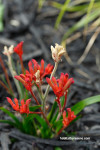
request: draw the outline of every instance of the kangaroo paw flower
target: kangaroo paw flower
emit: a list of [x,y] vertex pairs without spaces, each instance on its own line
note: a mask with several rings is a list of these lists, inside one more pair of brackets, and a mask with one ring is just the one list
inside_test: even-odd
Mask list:
[[27,99],[25,103],[23,99],[21,101],[21,105],[19,105],[18,100],[17,98],[14,98],[14,102],[8,97],[7,96],[7,100],[15,111],[17,111],[22,114],[25,114],[23,113],[27,114],[34,113],[34,112],[29,111],[29,105],[31,101],[31,99]]
[[21,59],[22,59],[23,51],[23,47],[22,49],[23,45],[23,41],[21,42],[15,47],[14,46],[14,51],[20,58]]
[[75,116],[73,110],[72,112],[70,108],[67,108],[68,116],[67,118],[66,115],[66,111],[63,112],[63,122],[62,122],[65,129],[76,117],[76,114]]

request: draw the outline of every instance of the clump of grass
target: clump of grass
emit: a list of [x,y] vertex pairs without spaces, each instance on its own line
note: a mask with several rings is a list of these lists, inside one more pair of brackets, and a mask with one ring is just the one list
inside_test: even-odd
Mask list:
[[[70,0],[66,0],[64,4],[63,4],[53,1],[51,3],[52,6],[60,10],[60,12],[57,18],[55,23],[55,27],[56,29],[58,28],[65,13],[66,12],[67,12],[73,15],[73,16],[80,17],[81,17],[79,21],[76,23],[70,28],[69,29],[63,36],[62,40],[63,42],[71,35],[76,31],[77,31],[81,28],[83,27],[85,28],[85,32],[88,28],[88,24],[89,24],[99,18],[100,12],[100,1],[98,0],[76,0],[72,1]],[[95,25],[95,29],[98,25],[98,23],[96,27]]]

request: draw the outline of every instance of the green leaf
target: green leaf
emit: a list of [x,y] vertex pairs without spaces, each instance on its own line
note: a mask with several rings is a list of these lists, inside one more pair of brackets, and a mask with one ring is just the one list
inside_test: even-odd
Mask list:
[[0,32],[2,32],[4,28],[3,23],[4,10],[4,6],[0,1]]
[[57,29],[60,23],[65,12],[71,0],[66,0],[63,6],[62,7],[60,12],[56,20],[55,27]]
[[67,31],[64,35],[62,39],[62,41],[66,40],[73,32],[79,29],[88,23],[97,18],[100,14],[100,9],[97,9],[95,10],[87,16],[86,14],[79,22],[78,22]]
[[0,107],[1,110],[7,114],[9,115],[7,116],[10,116],[13,120],[16,125],[17,128],[22,129],[22,123],[17,119],[18,118],[14,116],[16,115],[14,115],[9,111],[6,109],[2,107]]
[[23,126],[24,132],[28,134],[35,135],[36,135],[36,130],[34,120],[35,114],[29,114],[29,115],[25,117],[24,115]]
[[37,125],[38,128],[41,132],[41,137],[43,138],[47,138],[49,135],[50,130],[49,129],[48,125],[45,121],[44,118],[40,117],[39,115],[35,114],[36,116],[35,117],[37,121],[40,125],[39,128]]
[[55,149],[53,150],[61,150],[63,149],[59,147],[55,147]]
[[30,95],[28,90],[23,87],[22,87],[24,90],[24,100],[26,100],[30,98]]
[[[52,119],[51,122],[53,125],[56,120],[59,113],[59,107],[57,107],[56,112],[56,113],[52,115]],[[64,95],[63,97],[61,97],[60,103],[61,101],[61,105],[63,108],[65,97]]]
[[25,118],[23,122],[23,126],[25,134],[26,133],[31,133],[32,135],[33,131],[30,130],[29,126],[34,128],[31,130],[34,130],[34,134],[36,134],[36,130],[39,129],[41,131],[41,135],[43,138],[47,136],[48,129],[47,131],[48,127],[48,126],[44,119],[44,118],[41,117],[37,114],[29,114],[28,117]]
[[[95,0],[91,0],[87,10],[87,14],[86,18],[88,18],[89,15],[92,10],[93,6],[95,2]],[[85,29],[87,29],[88,25],[88,21],[86,25],[85,23]]]
[[45,118],[40,117],[39,115],[35,114],[35,117],[38,122],[39,122],[42,127],[46,129],[48,126],[44,119]]
[[74,111],[75,115],[79,114],[86,106],[99,102],[100,102],[100,95],[96,95],[98,96],[93,96],[85,99],[79,102],[72,107],[71,110]]
[[53,117],[55,112],[57,108],[57,102],[55,101],[52,107],[50,112],[49,113],[47,117],[50,122],[52,118]]
[[29,109],[31,111],[35,111],[41,107],[43,105],[37,105],[35,106],[30,106]]
[[46,0],[38,0],[39,6],[39,10],[41,10],[43,6],[43,5]]
[[5,123],[10,125],[16,127],[16,124],[13,122],[9,120],[0,120],[0,123]]

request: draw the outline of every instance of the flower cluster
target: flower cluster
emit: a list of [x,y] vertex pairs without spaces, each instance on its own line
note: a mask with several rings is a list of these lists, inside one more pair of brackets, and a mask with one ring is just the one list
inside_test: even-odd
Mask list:
[[66,111],[63,112],[63,122],[62,122],[65,129],[76,117],[76,114],[75,116],[73,110],[72,112],[70,108],[67,108],[68,116],[67,118],[66,115]]
[[22,59],[23,51],[23,41],[21,42],[15,47],[14,48],[14,52],[18,55],[20,59]]
[[13,76],[22,83],[26,89],[30,91],[32,89],[32,85],[35,83],[32,84],[33,78],[32,80],[32,75],[30,74],[25,73],[27,74],[23,75],[25,74],[21,74],[18,76],[19,75]]
[[[55,121],[58,121],[59,119],[63,124],[63,126],[58,133],[59,135],[62,131],[62,130],[66,128],[76,117],[74,114],[74,112],[69,108],[67,108],[68,116],[67,118],[66,115],[66,111],[64,111],[66,104],[68,91],[70,87],[74,82],[73,78],[69,78],[69,75],[67,74],[61,73],[60,78],[58,79],[55,78],[55,75],[57,68],[62,56],[63,55],[67,52],[66,51],[63,46],[60,45],[56,43],[54,48],[52,45],[51,47],[52,57],[54,61],[55,65],[47,64],[47,66],[46,67],[44,61],[42,58],[40,66],[38,63],[35,59],[32,59],[32,60],[28,62],[28,70],[26,70],[24,66],[22,57],[23,53],[23,41],[16,46],[17,47],[12,46],[9,48],[5,47],[3,52],[8,58],[8,66],[16,86],[19,96],[22,100],[21,99],[20,105],[17,98],[14,98],[14,103],[11,98],[7,97],[7,101],[9,102],[13,109],[21,114],[40,114],[42,115],[45,121],[48,125],[54,131],[52,124],[46,115],[47,111],[46,106],[46,101],[49,91],[50,87],[51,87],[56,97],[55,100],[57,103],[59,107],[59,112],[57,116],[56,117]],[[34,99],[40,111],[38,112],[34,112],[30,111],[29,107],[31,100],[29,94],[24,92],[22,87],[18,81],[20,81],[29,92]],[[15,52],[19,57],[19,61],[20,60],[22,74],[18,75],[17,74],[16,70],[14,69],[12,64],[13,60],[11,54]],[[45,76],[47,81],[48,85],[46,89],[45,94],[42,90],[41,85],[43,84],[43,80]],[[36,96],[32,88],[33,85],[37,87],[39,94],[40,97],[40,101],[39,102]],[[64,97],[64,102],[62,107],[61,102],[62,101],[60,101],[62,96]],[[22,98],[24,97],[27,96],[27,100],[25,102]],[[62,115],[64,121],[60,120],[61,115]],[[51,75],[50,78],[46,77],[47,75]],[[53,115],[52,108],[51,110],[51,115]],[[32,116],[33,115],[29,115],[28,117]],[[37,118],[38,115],[36,115]]]
[[60,101],[60,97],[65,96],[68,92],[68,90],[72,83],[73,85],[74,81],[73,78],[67,78],[69,77],[68,74],[61,73],[60,79],[56,79],[55,77],[52,77],[51,81],[49,78],[46,78],[47,81],[49,85],[50,85],[54,92],[56,96],[56,100],[58,103],[59,105]]
[[[30,91],[32,86],[32,85],[36,84],[38,86],[42,84],[43,80],[43,78],[47,75],[51,74],[52,70],[53,70],[53,66],[50,64],[48,64],[44,69],[44,61],[42,58],[41,62],[41,66],[39,65],[35,59],[31,59],[33,60],[31,62],[30,60],[28,64],[29,70],[30,71],[26,70],[26,74],[25,75],[23,74],[18,75],[20,76],[15,76],[15,78],[21,82],[22,82],[22,83],[25,87],[26,89]],[[34,69],[33,67],[34,64]]]
[[21,101],[21,106],[19,105],[18,100],[17,98],[14,98],[14,102],[15,102],[14,104],[12,100],[11,99],[11,98],[7,97],[7,100],[11,105],[13,109],[21,113],[21,114],[25,113],[28,114],[33,113],[29,111],[29,105],[31,101],[31,99],[26,100],[26,102],[24,102],[23,98]]

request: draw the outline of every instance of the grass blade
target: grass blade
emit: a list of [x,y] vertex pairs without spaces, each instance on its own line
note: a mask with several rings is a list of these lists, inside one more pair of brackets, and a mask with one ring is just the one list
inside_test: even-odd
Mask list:
[[57,29],[60,23],[65,12],[71,0],[66,0],[63,6],[62,7],[60,12],[56,20],[55,27]]
[[18,117],[14,117],[16,116],[12,114],[14,113],[12,113],[6,109],[2,107],[0,107],[0,109],[13,119],[14,123],[15,123],[17,128],[21,129],[22,127],[22,123],[16,118]]
[[[65,35],[63,36],[63,38],[62,38],[62,42],[64,42],[64,40],[66,40],[73,32],[81,28],[82,27],[87,24],[88,22],[90,22],[95,19],[100,15],[100,9],[97,9],[88,15],[88,19],[87,16],[85,16],[77,23],[73,26],[66,32]],[[87,19],[86,18],[87,18]]]

